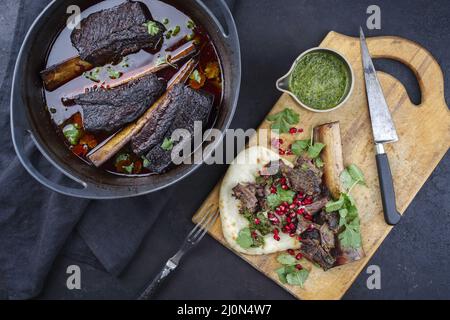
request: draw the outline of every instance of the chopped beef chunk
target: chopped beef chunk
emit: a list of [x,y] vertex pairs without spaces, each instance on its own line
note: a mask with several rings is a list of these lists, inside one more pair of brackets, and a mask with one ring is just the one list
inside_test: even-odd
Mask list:
[[302,192],[307,195],[316,196],[320,195],[321,191],[322,177],[322,172],[318,169],[315,166],[309,159],[301,157],[297,161],[296,166],[292,168],[286,165],[280,160],[280,170],[284,177],[286,177],[289,187],[293,190],[298,192]]
[[302,245],[300,250],[305,257],[310,260],[316,263],[324,269],[325,271],[333,267],[336,261],[334,257],[317,243],[317,242],[310,239],[302,240]]
[[319,231],[320,231],[321,242],[321,246],[327,251],[329,251],[335,247],[335,235],[331,229],[329,227],[327,223],[326,223],[321,226],[320,227]]
[[321,225],[327,223],[329,228],[336,234],[339,230],[339,214],[336,212],[331,212],[329,213],[324,210],[314,216],[314,220],[316,223]]
[[[147,7],[142,2],[135,2],[129,1],[112,8],[93,13],[81,21],[80,28],[74,29],[71,35],[71,40],[73,45],[79,52],[80,58],[96,66],[100,66],[109,63],[117,63],[126,55],[137,52],[142,49],[156,49],[162,42],[163,35],[166,30],[163,24],[152,20]],[[153,33],[149,33],[149,29],[145,24],[149,22],[153,24]]]
[[305,210],[311,215],[313,215],[323,209],[328,202],[330,200],[326,197],[323,197],[313,202],[312,204],[308,205],[305,206]]
[[243,209],[246,209],[252,213],[256,212],[258,203],[258,200],[255,193],[256,193],[256,188],[254,184],[240,184],[239,182],[239,184],[235,186],[232,190],[233,190],[233,195],[236,199],[240,200]]

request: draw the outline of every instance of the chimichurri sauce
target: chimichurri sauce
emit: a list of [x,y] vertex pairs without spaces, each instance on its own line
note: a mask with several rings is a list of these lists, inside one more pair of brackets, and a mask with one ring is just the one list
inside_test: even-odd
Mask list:
[[348,92],[350,80],[349,70],[344,61],[334,54],[330,52],[322,51],[315,51],[307,54],[297,62],[291,75],[289,82],[289,87],[291,91],[301,102],[310,107],[316,109],[329,109],[335,107],[344,99]]

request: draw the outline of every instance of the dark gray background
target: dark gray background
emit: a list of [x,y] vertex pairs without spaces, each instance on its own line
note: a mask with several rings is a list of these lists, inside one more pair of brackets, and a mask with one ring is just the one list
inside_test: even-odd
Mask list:
[[[359,25],[365,26],[367,5],[379,4],[382,14],[382,31],[366,31],[366,35],[398,35],[418,42],[430,50],[441,65],[446,77],[446,94],[448,102],[450,59],[448,48],[450,43],[450,4],[448,0],[436,1],[393,1],[307,0],[238,0],[229,2],[238,27],[242,50],[243,78],[239,105],[231,128],[257,127],[280,95],[274,88],[275,80],[284,73],[298,54],[308,48],[318,45],[330,29],[356,37]],[[400,224],[394,228],[369,263],[380,266],[382,274],[382,290],[367,290],[366,285],[367,274],[363,271],[343,298],[350,299],[450,298],[449,254],[450,250],[449,169],[450,159],[448,152],[408,209]],[[193,227],[189,219],[225,171],[226,166],[204,166],[182,182],[161,194],[171,191],[173,199],[161,215],[155,226],[149,233],[136,256],[120,278],[115,278],[88,265],[82,265],[82,290],[68,291],[65,286],[67,265],[78,264],[62,255],[57,259],[40,298],[73,299],[133,298],[145,283],[178,248],[185,235]],[[181,267],[163,287],[156,298],[162,299],[292,299],[289,294],[211,238],[207,237],[198,248],[184,260]],[[0,48],[0,60],[9,61],[10,32],[17,13],[16,1],[8,0],[0,4]],[[420,101],[417,83],[410,73],[397,63],[381,61],[376,66],[393,74],[405,84],[413,101]],[[23,8],[35,13],[37,7],[44,7],[49,0],[28,0]],[[0,76],[4,71],[4,62],[0,66]]]

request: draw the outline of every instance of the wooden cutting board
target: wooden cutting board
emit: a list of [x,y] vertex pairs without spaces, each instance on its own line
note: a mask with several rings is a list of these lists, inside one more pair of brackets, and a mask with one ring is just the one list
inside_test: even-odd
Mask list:
[[[347,103],[336,111],[325,113],[313,113],[298,106],[287,94],[283,94],[269,113],[276,113],[287,107],[295,109],[300,115],[300,127],[304,128],[304,133],[292,137],[288,134],[283,136],[283,140],[307,138],[312,127],[331,121],[340,121],[344,158],[345,165],[353,163],[362,168],[367,180],[367,187],[357,187],[352,193],[355,197],[360,214],[362,239],[366,257],[359,261],[332,269],[326,272],[313,266],[304,288],[281,284],[274,270],[280,266],[276,259],[277,254],[262,256],[253,256],[236,253],[258,270],[272,279],[289,292],[299,299],[340,299],[361,271],[392,228],[384,222],[379,190],[374,148],[365,90],[361,61],[359,39],[346,36],[332,31],[325,38],[319,46],[335,49],[344,55],[352,65],[355,75],[355,85],[353,94]],[[410,101],[403,85],[393,77],[385,73],[377,72],[395,123],[399,138],[397,143],[386,145],[386,151],[389,157],[394,180],[398,210],[403,213],[449,148],[450,134],[450,113],[444,99],[443,73],[439,65],[429,52],[416,43],[397,37],[384,36],[367,39],[369,49],[373,58],[389,58],[397,60],[411,68],[417,77],[422,94],[422,102],[418,107]],[[218,205],[220,181],[192,219],[196,223],[211,204]],[[222,234],[220,220],[210,229],[210,234],[222,244],[227,246]],[[259,128],[269,128],[269,123],[265,120]],[[287,71],[280,69],[280,76]]]

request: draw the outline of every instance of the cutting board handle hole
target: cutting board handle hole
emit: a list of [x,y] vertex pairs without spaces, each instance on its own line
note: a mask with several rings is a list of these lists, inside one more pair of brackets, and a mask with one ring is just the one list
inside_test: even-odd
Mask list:
[[379,59],[374,59],[374,63],[376,70],[381,71],[387,73],[391,75],[400,81],[404,86],[409,97],[411,101],[415,106],[419,106],[421,104],[422,98],[420,87],[417,79],[413,71],[405,65],[399,61],[393,59],[381,58],[377,58]]

